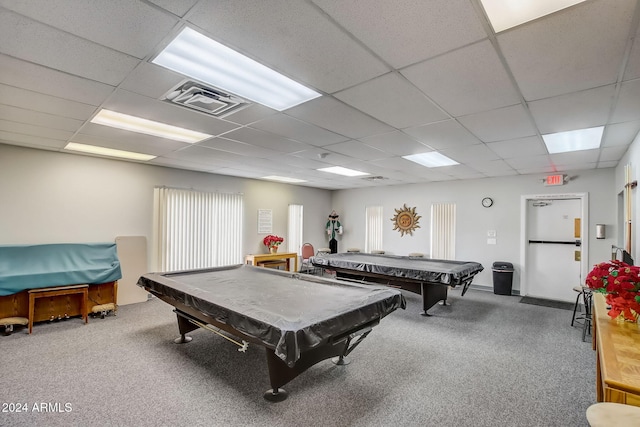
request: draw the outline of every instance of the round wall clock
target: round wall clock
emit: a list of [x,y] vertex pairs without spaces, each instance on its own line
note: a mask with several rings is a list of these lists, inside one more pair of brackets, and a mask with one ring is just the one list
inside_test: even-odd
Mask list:
[[421,227],[418,224],[418,223],[421,216],[417,215],[415,211],[415,207],[409,208],[404,204],[403,208],[399,209],[395,209],[396,215],[391,219],[394,223],[394,230],[398,230],[403,237],[405,233],[411,235],[412,235],[414,230]]
[[482,199],[482,206],[486,208],[488,208],[492,206],[493,205],[493,201],[491,198],[487,197],[486,197]]

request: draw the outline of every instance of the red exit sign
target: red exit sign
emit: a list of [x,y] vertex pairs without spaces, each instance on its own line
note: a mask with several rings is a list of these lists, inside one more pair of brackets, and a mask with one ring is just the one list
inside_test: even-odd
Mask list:
[[552,186],[563,185],[564,183],[564,175],[560,174],[561,175],[550,175],[546,177],[545,181],[545,185],[548,186]]

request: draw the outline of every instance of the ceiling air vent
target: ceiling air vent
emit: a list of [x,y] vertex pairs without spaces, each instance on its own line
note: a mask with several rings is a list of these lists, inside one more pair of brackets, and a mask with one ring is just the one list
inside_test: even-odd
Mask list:
[[374,182],[380,181],[388,179],[388,178],[381,176],[368,176],[361,179],[366,180]]
[[174,87],[163,96],[161,100],[175,104],[221,118],[240,110],[250,105],[248,101],[235,95],[227,93],[219,89],[204,85],[194,81],[187,80]]

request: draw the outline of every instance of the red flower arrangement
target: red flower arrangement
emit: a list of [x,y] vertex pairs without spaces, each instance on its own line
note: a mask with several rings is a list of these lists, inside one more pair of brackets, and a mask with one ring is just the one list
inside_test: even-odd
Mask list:
[[276,247],[280,245],[284,240],[283,238],[276,235],[267,235],[263,240],[263,244],[269,248]]
[[627,320],[637,322],[640,311],[640,267],[636,266],[632,266],[620,261],[611,261],[597,264],[588,275],[586,281],[586,285],[595,292],[599,292],[606,295],[606,301],[611,307],[608,313],[610,317],[616,318],[621,315]]

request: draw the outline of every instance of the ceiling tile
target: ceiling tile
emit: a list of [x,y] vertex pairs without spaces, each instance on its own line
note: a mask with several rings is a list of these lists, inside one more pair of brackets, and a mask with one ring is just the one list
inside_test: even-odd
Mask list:
[[449,118],[449,116],[441,110],[404,78],[396,73],[390,73],[335,94],[337,98],[383,122],[397,128],[403,128],[431,123]]
[[83,121],[70,118],[62,117],[55,115],[46,113],[36,112],[29,110],[0,104],[0,115],[4,120],[26,124],[31,124],[36,126],[47,127],[54,129],[69,131],[74,133],[83,123]]
[[578,164],[585,163],[596,163],[600,154],[600,149],[594,149],[592,150],[585,150],[581,151],[571,152],[552,154],[549,156],[553,164],[560,165]]
[[226,138],[258,146],[279,152],[292,153],[307,149],[308,145],[302,144],[298,142],[284,138],[280,136],[249,128],[239,128],[235,130],[224,134],[224,138]]
[[521,104],[498,109],[462,117],[458,117],[458,121],[482,141],[489,142],[514,139],[524,137],[532,136],[536,134],[536,130],[527,112]]
[[520,98],[491,43],[487,40],[474,44],[407,68],[401,71],[409,80],[452,116],[459,116],[484,111],[515,104],[520,102]]
[[178,16],[183,17],[199,0],[149,0],[149,1]]
[[281,156],[282,152],[253,145],[221,137],[217,137],[199,143],[198,145],[213,148],[222,151],[233,153],[246,156],[250,156],[262,158],[271,158]]
[[41,136],[30,135],[19,133],[7,132],[0,129],[0,143],[6,142],[14,145],[34,148],[50,150],[63,148],[67,144],[67,140],[63,140],[48,138]]
[[354,139],[391,131],[391,127],[370,117],[355,109],[329,97],[321,97],[287,110],[286,114],[314,124],[320,127],[344,136]]
[[636,0],[599,0],[586,2],[499,34],[497,38],[505,58],[512,71],[518,85],[527,101],[541,99],[599,86],[615,83],[623,56]]
[[511,159],[519,157],[526,158],[534,156],[538,156],[548,154],[545,145],[538,136],[532,137],[522,138],[511,140],[487,143],[487,146],[499,156],[504,159]]
[[[10,0],[1,0],[0,5],[36,20],[61,29],[94,42],[134,56],[138,58],[144,58],[150,50],[154,49],[167,33],[178,21],[176,17],[139,1],[121,0],[115,0],[105,1],[95,0],[79,3],[74,0],[31,0],[27,2],[18,2]],[[112,29],[118,27],[118,32]]]
[[640,39],[640,26],[639,26],[635,36],[634,42],[629,56],[627,65],[623,80],[630,80],[640,78],[640,42],[638,42]]
[[423,126],[405,129],[404,132],[432,148],[440,150],[457,146],[463,146],[479,144],[481,141],[470,133],[454,120],[449,120]]
[[500,158],[484,144],[476,144],[476,145],[457,147],[440,150],[441,153],[446,156],[461,163],[466,163],[486,161],[497,160]]
[[530,170],[540,170],[540,168],[544,168],[551,167],[549,155],[545,155],[531,156],[524,156],[509,158],[505,159],[506,163],[515,169],[521,171],[519,170],[523,168],[527,168]]
[[37,91],[44,94],[93,105],[100,105],[115,89],[111,86],[74,76],[20,60],[4,55],[0,55],[0,83],[5,85],[14,86],[32,91]]
[[390,2],[386,0],[353,0],[346,2],[339,0],[312,0],[335,19],[348,31],[383,58],[396,69],[420,61],[487,37],[478,17],[466,0],[432,0],[428,2],[417,0],[397,0]]
[[59,117],[66,117],[81,120],[85,120],[89,118],[97,111],[95,106],[68,100],[23,89],[2,84],[0,84],[0,104],[11,106],[34,111],[56,115]]
[[618,161],[622,159],[627,150],[627,146],[616,146],[612,147],[608,147],[602,148],[600,153],[599,162],[614,161]]
[[612,118],[612,122],[617,123],[615,122],[634,121],[640,119],[640,79],[636,80],[628,81],[621,84],[621,86],[618,103],[614,111]]
[[365,160],[373,160],[387,158],[393,156],[390,154],[368,146],[358,141],[351,140],[349,141],[339,143],[323,147],[329,150],[335,152],[358,159]]
[[51,128],[29,124],[5,120],[4,117],[0,121],[0,131],[11,133],[28,135],[60,140],[68,140],[73,134],[73,132],[65,130]]
[[112,85],[118,85],[134,67],[138,64],[139,60],[113,50],[32,20],[11,12],[0,13],[0,39],[4,41],[0,46],[0,52],[30,62],[42,65],[74,75]]
[[397,131],[381,134],[363,138],[360,138],[360,141],[367,145],[397,156],[416,154],[431,151],[431,149],[413,139],[403,132]]
[[388,67],[346,33],[337,27],[322,13],[307,2],[293,2],[285,0],[245,0],[241,2],[230,1],[217,3],[215,7],[206,2],[199,2],[188,19],[209,33],[214,39],[251,57],[268,66],[277,70],[299,82],[329,93],[337,91],[385,73],[389,71]]
[[530,102],[529,108],[542,134],[552,133],[601,126],[607,122],[614,95],[615,85],[608,85],[597,88]]
[[298,141],[318,146],[323,146],[347,140],[348,138],[345,137],[281,113],[278,113],[256,122],[252,123],[251,127],[255,128]]
[[640,120],[636,121],[626,122],[615,124],[607,125],[604,132],[601,147],[623,146],[627,147],[636,137],[640,131]]

